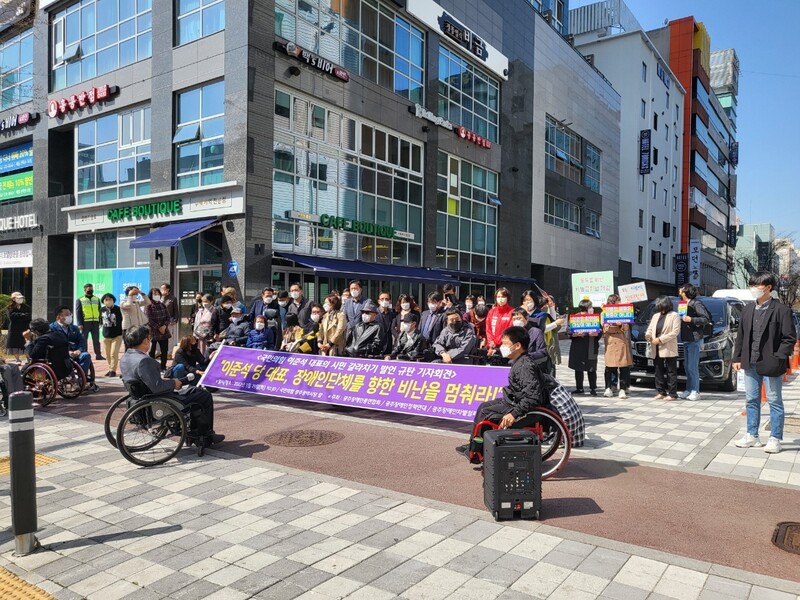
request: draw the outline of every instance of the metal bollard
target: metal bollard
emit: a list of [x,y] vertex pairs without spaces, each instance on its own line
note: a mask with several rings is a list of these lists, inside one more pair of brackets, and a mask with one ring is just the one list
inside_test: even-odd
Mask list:
[[34,423],[33,418],[33,400],[31,392],[15,392],[9,396],[9,432],[11,511],[12,528],[15,538],[15,556],[24,556],[33,552],[40,546],[34,534],[38,528],[37,523],[35,458]]

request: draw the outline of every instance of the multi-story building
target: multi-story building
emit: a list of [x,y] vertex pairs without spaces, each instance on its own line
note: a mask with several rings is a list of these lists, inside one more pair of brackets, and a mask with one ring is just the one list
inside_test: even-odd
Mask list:
[[738,226],[735,255],[734,288],[748,288],[748,278],[757,271],[770,271],[780,275],[780,262],[776,250],[777,246],[774,226],[768,224],[743,224]]
[[691,16],[669,22],[666,26],[646,33],[663,57],[669,57],[670,68],[687,92],[684,105],[682,130],[686,133],[683,142],[683,152],[681,252],[687,253],[699,242],[701,261],[699,281],[701,293],[711,294],[715,289],[728,288],[734,272],[735,227],[731,227],[734,218],[732,209],[736,206],[736,180],[735,169],[738,159],[738,148],[735,141],[735,127],[712,89],[710,77],[710,37],[704,26]]
[[598,68],[620,94],[622,111],[620,152],[619,255],[619,282],[644,281],[652,298],[662,293],[675,294],[674,255],[680,251],[682,199],[684,88],[670,69],[668,59],[661,55],[622,0],[605,0],[571,10],[571,20],[576,46],[591,64]]
[[[298,281],[317,300],[353,276],[368,280],[368,293],[410,291],[421,299],[426,287],[453,281],[466,290],[491,294],[500,281],[518,292],[532,285],[532,274],[556,282],[539,266],[550,265],[565,271],[616,267],[619,98],[610,86],[567,42],[568,2],[519,0],[501,3],[418,0],[272,0],[254,4],[239,0],[206,0],[202,3],[101,0],[42,0],[33,15],[0,34],[5,78],[0,119],[0,162],[15,179],[2,187],[7,201],[0,203],[0,239],[10,256],[23,258],[3,272],[2,291],[21,288],[33,301],[35,314],[50,315],[57,304],[70,303],[85,281],[119,296],[130,283],[145,289],[170,280],[187,316],[196,293],[233,285],[248,299],[269,284],[282,288]],[[549,199],[586,200],[577,214]],[[551,118],[556,124],[555,149],[548,154]]]

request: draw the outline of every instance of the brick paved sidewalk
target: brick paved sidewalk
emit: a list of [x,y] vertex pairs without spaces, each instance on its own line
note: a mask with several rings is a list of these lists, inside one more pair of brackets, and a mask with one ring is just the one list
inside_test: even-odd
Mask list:
[[[37,448],[60,462],[39,468],[39,538],[46,549],[24,558],[12,557],[13,541],[7,529],[0,538],[0,565],[62,599],[87,598],[94,600],[181,598],[233,599],[332,598],[482,599],[547,598],[556,599],[759,599],[800,600],[798,584],[565,531],[535,522],[495,523],[487,513],[310,474],[213,451],[202,459],[187,451],[165,466],[143,470],[127,462],[107,443],[100,425],[65,417],[36,414]],[[0,516],[9,523],[7,484],[0,484]],[[0,436],[0,453],[8,452],[5,431]]]

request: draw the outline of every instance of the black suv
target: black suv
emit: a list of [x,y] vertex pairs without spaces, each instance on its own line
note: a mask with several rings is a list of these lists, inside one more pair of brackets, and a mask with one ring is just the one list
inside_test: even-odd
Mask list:
[[[736,373],[731,364],[731,359],[739,322],[744,303],[734,298],[703,297],[699,298],[711,314],[713,321],[713,333],[705,338],[701,348],[699,368],[701,383],[718,385],[725,391],[736,391]],[[655,372],[652,359],[647,359],[645,355],[646,349],[645,333],[654,312],[655,300],[651,302],[638,312],[635,322],[631,329],[633,364],[631,371],[631,378],[652,379]],[[682,379],[686,379],[683,364],[684,355],[683,344],[679,339],[678,376]],[[677,309],[679,298],[672,297],[673,306]]]

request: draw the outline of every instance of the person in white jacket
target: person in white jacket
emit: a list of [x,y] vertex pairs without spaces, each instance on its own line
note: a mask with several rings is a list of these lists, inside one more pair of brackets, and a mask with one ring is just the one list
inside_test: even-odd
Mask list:
[[125,339],[125,333],[131,328],[147,325],[148,319],[144,313],[143,308],[151,303],[149,298],[146,294],[142,294],[140,289],[136,286],[128,286],[125,291],[125,298],[120,304],[122,316],[123,342]]

